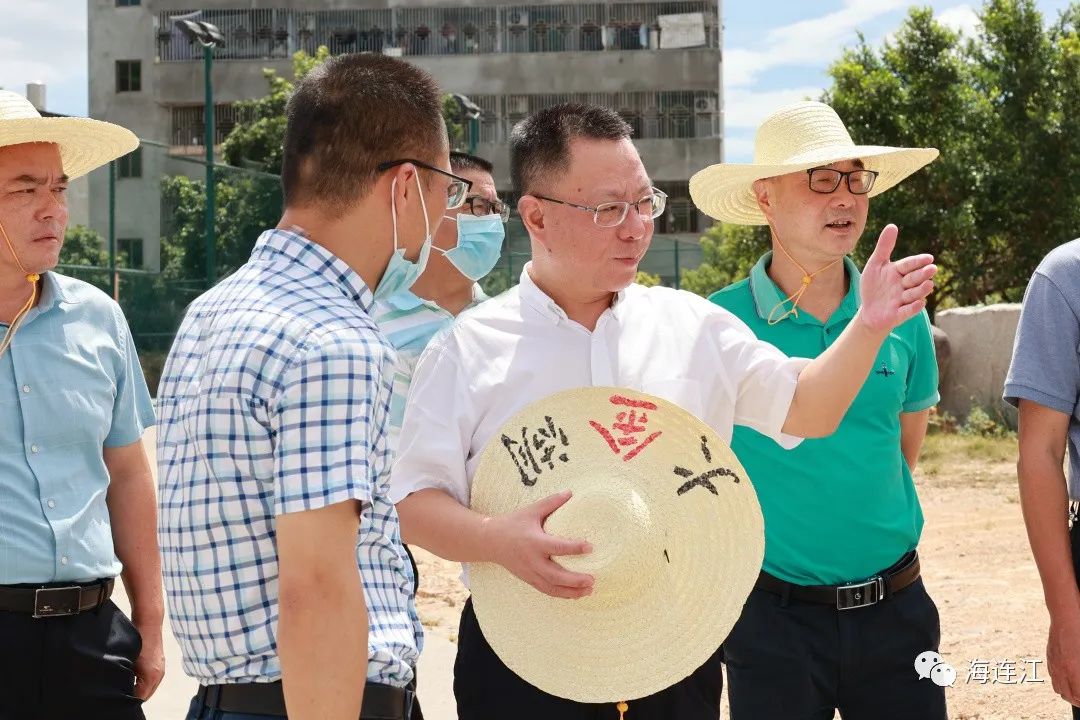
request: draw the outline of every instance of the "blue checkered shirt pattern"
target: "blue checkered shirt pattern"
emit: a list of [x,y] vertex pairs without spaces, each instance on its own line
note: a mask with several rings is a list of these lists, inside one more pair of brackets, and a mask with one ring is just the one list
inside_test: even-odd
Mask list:
[[412,597],[413,575],[401,543],[398,517],[389,497],[390,454],[387,433],[394,351],[371,318],[372,293],[344,261],[294,231],[270,230],[261,235],[247,264],[195,301],[187,311],[164,369],[158,395],[159,536],[171,624],[182,650],[184,671],[202,683],[270,682],[282,677],[275,636],[278,619],[278,569],[275,538],[276,515],[311,510],[352,499],[363,502],[356,553],[369,616],[369,680],[401,687],[410,683],[422,643],[422,631]]

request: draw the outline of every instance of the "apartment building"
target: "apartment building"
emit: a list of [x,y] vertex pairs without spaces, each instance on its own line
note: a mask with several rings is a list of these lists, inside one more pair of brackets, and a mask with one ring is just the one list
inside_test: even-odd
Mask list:
[[[656,185],[670,195],[669,209],[657,224],[657,238],[643,268],[671,282],[678,274],[676,267],[695,267],[701,259],[697,241],[708,222],[690,203],[686,182],[694,172],[723,158],[722,34],[719,0],[656,0],[649,2],[536,2],[526,5],[508,5],[502,0],[89,0],[90,116],[123,124],[143,138],[167,145],[170,158],[203,153],[204,81],[202,50],[177,31],[174,20],[188,16],[215,24],[227,38],[225,46],[216,50],[212,74],[216,138],[219,144],[238,119],[231,103],[266,94],[265,67],[289,76],[294,52],[326,46],[333,52],[378,52],[401,57],[431,72],[446,91],[463,94],[485,111],[478,127],[469,128],[477,153],[495,162],[499,192],[510,196],[507,138],[515,123],[538,109],[567,100],[590,101],[616,109],[635,129],[635,142]],[[158,153],[144,153],[142,158],[129,161],[117,178],[117,235],[130,244],[141,242],[145,266],[157,267],[156,228],[160,227],[160,208],[154,208],[153,185],[126,181],[178,170],[162,167],[174,162]],[[511,242],[517,254],[528,252],[519,227]],[[96,198],[106,188],[91,188]]]

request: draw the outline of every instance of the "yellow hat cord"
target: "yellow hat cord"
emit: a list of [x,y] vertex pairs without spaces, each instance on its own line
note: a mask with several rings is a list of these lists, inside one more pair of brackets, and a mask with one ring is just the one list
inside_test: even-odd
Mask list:
[[0,358],[2,358],[12,341],[18,327],[25,315],[35,304],[37,297],[37,283],[40,278],[38,273],[28,273],[22,264],[2,224],[0,224],[0,232],[20,269],[25,274],[26,280],[30,283],[32,288],[30,297],[18,312],[8,328],[0,345]]
[[[770,311],[767,321],[770,326],[777,324],[790,316],[798,317],[798,304],[811,283],[814,277],[837,264],[843,260],[843,256],[812,273],[808,273],[806,269],[793,258],[779,240],[774,229],[773,236],[777,246],[783,253],[803,274],[801,285],[797,291],[780,302]],[[775,319],[773,315],[789,301],[793,302],[791,308]]]
[[619,713],[619,720],[624,720],[624,716],[628,709],[628,705],[625,701],[621,701],[616,706]]

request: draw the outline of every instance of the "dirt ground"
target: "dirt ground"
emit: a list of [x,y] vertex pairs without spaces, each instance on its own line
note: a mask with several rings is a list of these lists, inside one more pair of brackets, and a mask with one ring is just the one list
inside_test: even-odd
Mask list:
[[[1071,719],[1069,708],[1053,692],[1044,661],[1048,620],[1037,575],[1024,530],[1015,479],[1015,440],[989,440],[942,434],[929,439],[915,477],[927,522],[920,548],[925,583],[939,606],[942,626],[941,656],[957,670],[956,684],[947,690],[950,716],[953,720]],[[421,585],[417,600],[420,616],[429,631],[456,640],[458,618],[466,594],[458,579],[459,567],[419,550]]]

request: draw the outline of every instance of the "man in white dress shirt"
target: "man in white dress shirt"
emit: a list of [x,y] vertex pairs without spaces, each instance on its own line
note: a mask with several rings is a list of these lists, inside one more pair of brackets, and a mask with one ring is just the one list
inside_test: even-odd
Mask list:
[[[831,434],[856,395],[890,329],[922,310],[936,269],[926,254],[891,262],[897,228],[886,227],[860,281],[864,303],[839,340],[816,360],[789,358],[760,340],[735,316],[692,293],[632,284],[653,235],[653,220],[663,212],[666,197],[654,188],[630,138],[631,128],[613,111],[589,105],[565,104],[542,110],[517,126],[511,138],[512,177],[521,197],[517,207],[532,240],[532,260],[523,270],[519,286],[473,310],[429,346],[416,368],[392,478],[391,497],[397,504],[405,540],[453,561],[498,563],[540,591],[556,597],[579,598],[591,593],[592,577],[563,569],[552,557],[590,552],[587,541],[547,536],[541,524],[570,497],[564,492],[506,516],[485,517],[469,509],[470,482],[484,447],[512,415],[533,402],[560,390],[583,386],[622,386],[661,396],[693,412],[729,441],[735,424],[746,425],[791,447],[803,438]],[[469,603],[462,614],[454,690],[461,720],[501,717],[574,719],[618,717],[614,706],[587,705],[548,695],[521,679],[502,663],[485,640]],[[716,720],[720,714],[721,668],[719,653],[674,686],[634,703],[634,719]]]

